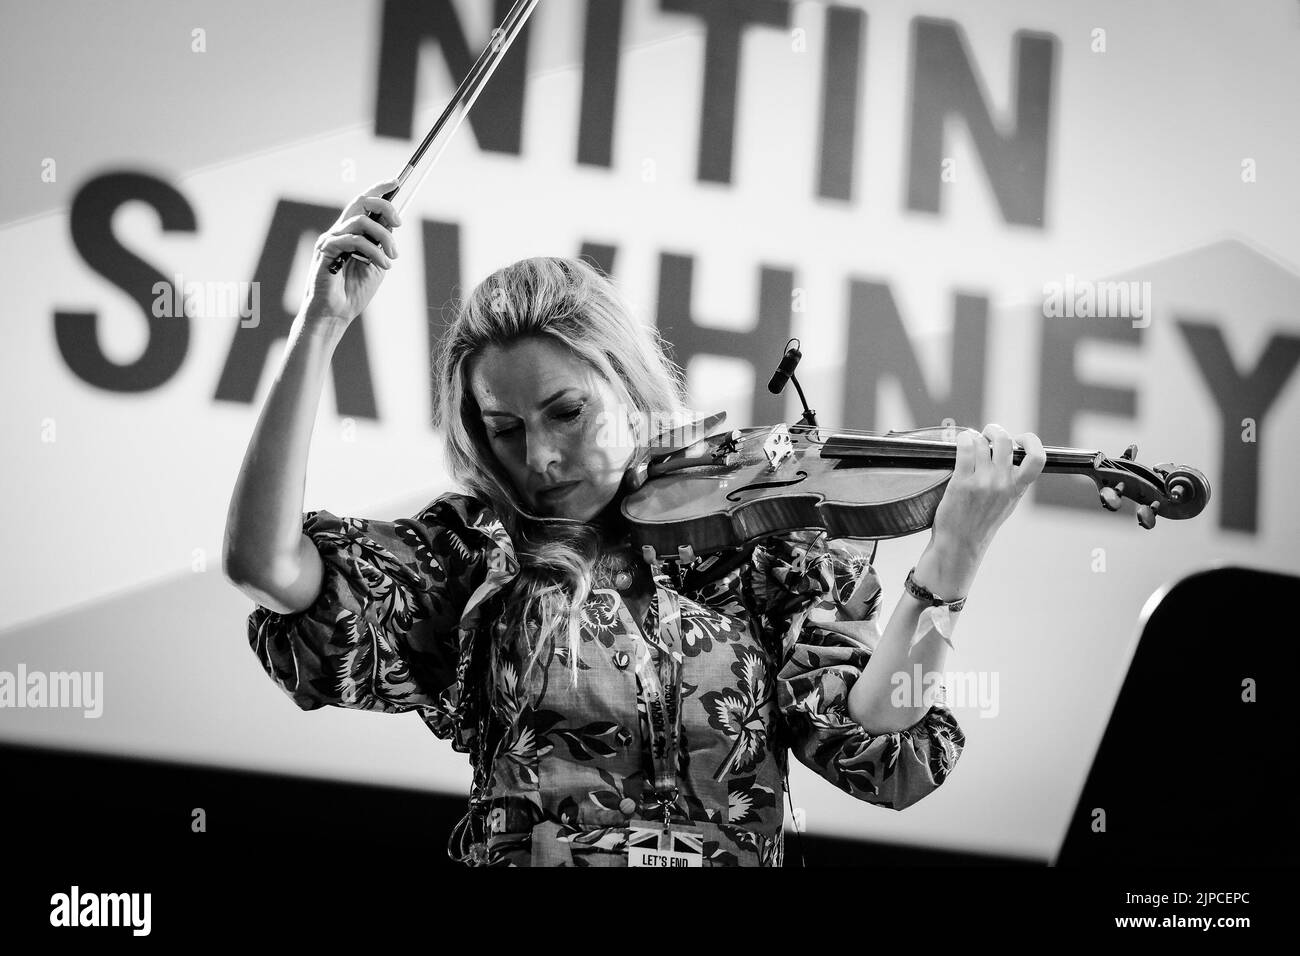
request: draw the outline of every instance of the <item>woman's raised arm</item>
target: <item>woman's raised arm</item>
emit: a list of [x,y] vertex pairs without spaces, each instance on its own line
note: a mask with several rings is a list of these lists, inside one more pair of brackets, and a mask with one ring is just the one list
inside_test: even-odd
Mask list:
[[[282,614],[307,608],[320,593],[323,569],[318,551],[302,527],[306,470],[311,438],[325,375],[336,347],[351,321],[367,306],[397,254],[390,228],[401,223],[395,207],[381,196],[395,184],[391,181],[377,184],[352,201],[331,229],[317,240],[305,299],[291,328],[283,360],[251,438],[229,506],[224,545],[224,571],[228,579],[251,599]],[[338,273],[330,274],[329,265],[343,252],[356,252],[372,261],[350,258]],[[381,214],[383,223],[369,218],[371,212]]]

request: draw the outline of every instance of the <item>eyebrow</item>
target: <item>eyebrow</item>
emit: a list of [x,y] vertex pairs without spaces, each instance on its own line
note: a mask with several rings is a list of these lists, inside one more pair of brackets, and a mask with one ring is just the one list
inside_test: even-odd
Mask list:
[[[538,404],[537,408],[540,410],[551,404],[567,392],[578,390],[574,387],[570,386],[559,390]],[[512,417],[510,413],[497,410],[484,410],[480,413],[482,417]]]

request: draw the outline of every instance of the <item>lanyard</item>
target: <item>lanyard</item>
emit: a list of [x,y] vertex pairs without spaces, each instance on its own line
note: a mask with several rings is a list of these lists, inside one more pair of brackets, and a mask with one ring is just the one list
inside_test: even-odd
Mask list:
[[660,652],[659,661],[656,668],[646,637],[634,623],[631,634],[635,650],[639,693],[645,706],[651,733],[651,754],[655,773],[654,786],[657,802],[662,810],[664,823],[667,828],[672,807],[678,797],[677,768],[681,721],[682,664],[680,622],[680,606],[677,593],[656,583],[656,597],[658,605],[658,628],[648,638]]

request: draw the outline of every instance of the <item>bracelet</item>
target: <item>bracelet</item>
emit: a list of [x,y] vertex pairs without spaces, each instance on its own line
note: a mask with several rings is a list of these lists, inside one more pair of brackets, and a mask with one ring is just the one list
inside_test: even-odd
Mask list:
[[945,601],[914,580],[915,566],[909,572],[904,583],[905,590],[913,597],[922,603],[932,606],[946,606],[950,612],[955,613],[962,609],[966,601],[965,597],[952,601]]

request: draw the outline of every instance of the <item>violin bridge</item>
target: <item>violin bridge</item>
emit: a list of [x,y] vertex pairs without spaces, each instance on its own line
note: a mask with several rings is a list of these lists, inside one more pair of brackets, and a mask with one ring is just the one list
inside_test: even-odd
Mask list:
[[793,445],[789,433],[789,426],[785,423],[779,423],[772,428],[764,443],[763,450],[769,462],[770,471],[776,471],[785,460],[793,454]]

